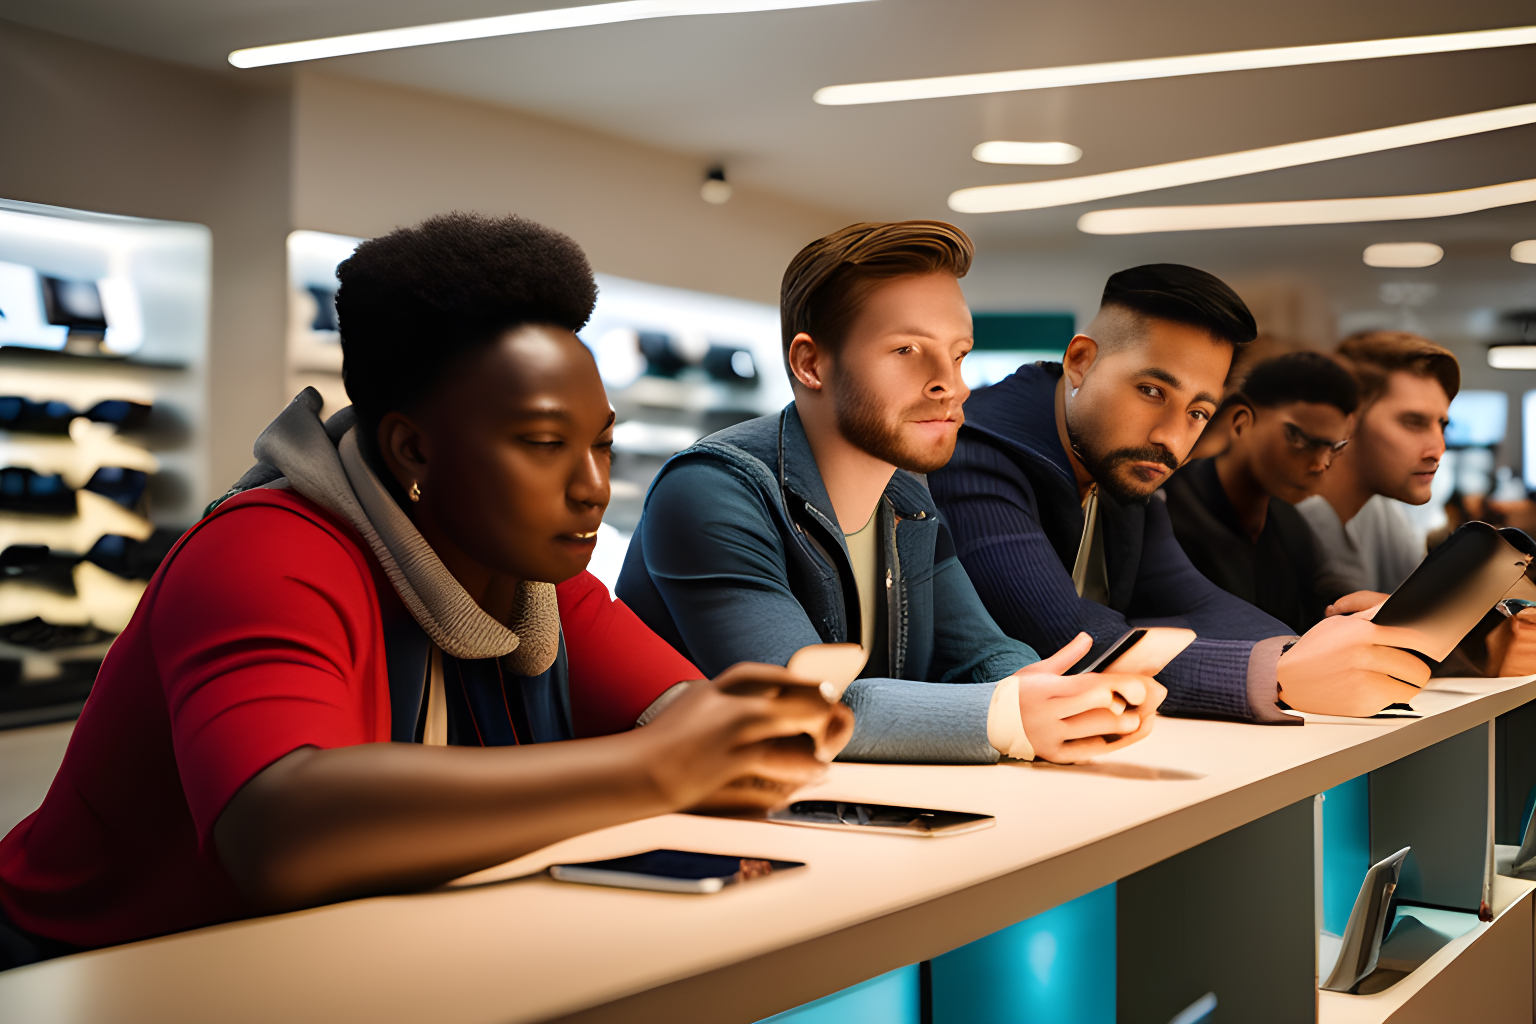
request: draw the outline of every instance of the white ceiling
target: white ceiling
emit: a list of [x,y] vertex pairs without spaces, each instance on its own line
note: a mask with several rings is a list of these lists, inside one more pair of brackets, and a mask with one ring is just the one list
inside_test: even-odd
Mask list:
[[[724,162],[732,177],[823,207],[869,218],[940,216],[961,222],[989,252],[1090,252],[1097,261],[1167,252],[1224,266],[1334,268],[1356,289],[1375,287],[1358,254],[1370,242],[1394,239],[1436,240],[1450,255],[1437,273],[1455,275],[1455,253],[1475,254],[1478,281],[1503,284],[1506,304],[1535,293],[1536,271],[1493,257],[1518,239],[1536,237],[1536,204],[1435,221],[1323,228],[1285,228],[1142,238],[1089,238],[1074,231],[1076,217],[1093,207],[1352,196],[1447,190],[1536,176],[1536,126],[1057,210],[971,216],[950,214],[944,198],[961,186],[1092,173],[1299,140],[1536,101],[1536,46],[860,107],[819,107],[809,97],[818,86],[839,83],[1505,27],[1536,22],[1532,0],[1297,0],[1284,4],[1236,0],[1035,0],[882,0],[837,7],[630,23],[333,59],[315,65],[329,71],[492,101],[664,148]],[[248,76],[284,72],[229,70],[225,55],[236,47],[564,5],[562,0],[0,0],[0,18],[136,52]],[[1083,160],[1069,167],[1019,168],[981,165],[968,156],[974,144],[991,138],[1067,141],[1083,148]]]

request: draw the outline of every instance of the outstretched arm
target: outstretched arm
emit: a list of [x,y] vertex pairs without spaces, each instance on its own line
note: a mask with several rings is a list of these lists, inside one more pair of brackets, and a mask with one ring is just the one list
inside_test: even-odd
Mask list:
[[272,912],[370,894],[421,889],[508,860],[570,836],[647,816],[690,808],[765,809],[787,802],[794,790],[820,776],[852,730],[848,709],[828,704],[812,686],[788,685],[795,678],[777,666],[739,665],[709,683],[693,684],[649,726],[616,736],[518,747],[471,748],[386,744],[295,750],[257,774],[232,798],[213,828],[217,856],[251,904]]

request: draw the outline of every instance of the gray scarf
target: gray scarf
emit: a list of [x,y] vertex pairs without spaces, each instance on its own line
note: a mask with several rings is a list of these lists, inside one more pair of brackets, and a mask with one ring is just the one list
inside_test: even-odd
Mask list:
[[558,653],[559,617],[553,584],[521,582],[510,628],[483,611],[451,574],[364,460],[358,445],[354,410],[346,407],[322,424],[318,415],[324,401],[315,389],[307,386],[259,436],[253,450],[259,462],[232,487],[228,495],[259,487],[289,487],[350,523],[366,541],[407,608],[437,646],[454,657],[469,660],[506,657],[506,668],[519,675],[539,675],[552,665]]

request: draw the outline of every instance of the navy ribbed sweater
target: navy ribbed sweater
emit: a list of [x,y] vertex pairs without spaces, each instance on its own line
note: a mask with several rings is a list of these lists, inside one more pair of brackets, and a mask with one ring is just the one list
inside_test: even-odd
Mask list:
[[1250,656],[1256,641],[1291,634],[1285,625],[1213,584],[1195,570],[1175,538],[1164,502],[1155,498],[1145,505],[1120,505],[1100,494],[1110,598],[1108,606],[1078,596],[1070,576],[1084,525],[1076,482],[1058,436],[1054,415],[1054,391],[1061,374],[1060,364],[1028,364],[997,385],[975,391],[965,405],[966,420],[952,462],[928,477],[929,486],[955,538],[958,556],[990,613],[1006,633],[1042,652],[1056,651],[1082,630],[1094,636],[1096,654],[1132,626],[1181,626],[1195,630],[1200,638],[1158,675],[1169,690],[1164,712],[1254,720],[1248,694]]

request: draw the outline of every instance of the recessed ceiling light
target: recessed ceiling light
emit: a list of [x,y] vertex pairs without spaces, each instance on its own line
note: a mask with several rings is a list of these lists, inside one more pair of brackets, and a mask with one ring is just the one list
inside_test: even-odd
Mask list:
[[1035,182],[984,186],[959,190],[949,196],[949,208],[964,213],[1000,212],[1053,207],[1291,167],[1536,123],[1536,103],[1532,103],[1337,136],[1164,164],[1072,178]]
[[724,168],[718,165],[708,170],[701,187],[701,198],[706,202],[713,205],[721,205],[729,201],[733,193],[733,189],[726,179]]
[[1527,370],[1536,369],[1536,345],[1498,345],[1490,347],[1487,356],[1488,365],[1493,368],[1504,369],[1520,369]]
[[1036,142],[988,141],[977,145],[972,152],[973,158],[980,162],[995,164],[1026,165],[1061,165],[1074,163],[1082,158],[1082,149],[1064,142]]
[[440,23],[238,49],[228,54],[229,63],[241,69],[369,52],[467,40],[650,19],[700,15],[757,12],[867,2],[871,0],[624,0],[613,2]]
[[1436,244],[1424,242],[1400,242],[1396,243],[1379,243],[1368,246],[1363,252],[1363,261],[1368,266],[1384,268],[1420,268],[1434,265],[1444,257],[1443,249]]
[[1516,243],[1512,248],[1510,255],[1513,260],[1521,263],[1536,264],[1536,240],[1527,240]]
[[1390,221],[1441,217],[1536,201],[1536,178],[1459,191],[1414,195],[1241,204],[1169,207],[1128,208],[1092,211],[1079,218],[1078,229],[1089,234],[1128,234],[1176,231]]
[[892,81],[828,86],[815,91],[814,102],[826,105],[851,105],[970,95],[1183,76],[1231,71],[1350,61],[1396,56],[1528,45],[1536,42],[1536,27],[1518,27],[1483,31],[1242,51]]

